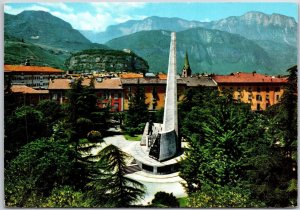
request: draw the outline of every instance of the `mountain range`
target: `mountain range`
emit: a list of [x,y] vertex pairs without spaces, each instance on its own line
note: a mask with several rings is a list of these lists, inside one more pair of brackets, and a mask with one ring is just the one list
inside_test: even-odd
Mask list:
[[[167,71],[168,54],[170,39],[170,31],[177,31],[177,51],[178,73],[181,69],[185,53],[187,50],[193,73],[210,72],[221,74],[237,71],[254,71],[271,74],[284,74],[286,69],[297,63],[297,23],[293,18],[277,14],[268,15],[260,12],[249,12],[241,16],[233,16],[221,20],[208,22],[190,21],[178,18],[149,17],[142,20],[132,20],[116,25],[109,26],[106,31],[98,33],[74,30],[70,24],[46,12],[38,11],[25,11],[17,15],[5,14],[5,21],[4,28],[6,37],[15,37],[23,42],[27,43],[26,47],[38,46],[40,50],[45,50],[61,60],[65,59],[72,54],[87,49],[113,49],[118,50],[129,49],[147,61],[152,72]],[[5,44],[5,53],[10,54],[9,59],[13,63],[13,54],[11,45],[20,45],[18,41],[6,39]]]
[[81,34],[79,31],[72,28],[71,24],[64,21],[59,18],[54,16],[47,12],[41,11],[24,11],[17,15],[13,15],[5,14],[4,19],[4,30],[6,34],[16,37],[30,43],[49,46],[62,49],[69,51],[75,51],[92,48],[103,49],[108,47],[102,45],[93,43]]
[[269,15],[259,12],[248,12],[241,16],[232,16],[221,20],[208,22],[190,21],[178,18],[170,18],[153,16],[140,20],[132,20],[107,27],[106,31],[97,33],[89,31],[79,31],[82,33],[90,40],[97,43],[104,43],[112,39],[142,31],[157,30],[168,30],[177,32],[193,28],[200,27],[211,29],[215,29],[241,35],[248,39],[255,40],[269,40],[277,42],[283,42],[294,46],[297,42],[297,23],[294,18],[278,14]]
[[[213,73],[215,72],[230,73],[234,70],[252,71],[263,72],[272,71],[272,64],[266,51],[254,42],[239,35],[229,33],[216,30],[200,28],[193,28],[176,33],[176,38],[177,59],[178,73],[179,73],[183,64],[186,50],[189,56],[189,60],[193,73],[199,73],[195,70],[201,70],[201,72]],[[165,73],[168,68],[168,60],[170,40],[170,35],[171,31],[157,30],[153,30],[149,31],[143,31],[111,40],[105,44],[114,49],[122,49],[126,48],[131,49],[142,57],[147,60],[151,70],[155,72],[163,70]]]

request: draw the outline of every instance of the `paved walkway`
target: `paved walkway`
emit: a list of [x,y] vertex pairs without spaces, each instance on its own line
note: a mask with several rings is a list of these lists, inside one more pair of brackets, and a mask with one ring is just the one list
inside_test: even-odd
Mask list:
[[[139,171],[134,173],[128,174],[126,176],[140,182],[145,185],[146,191],[145,196],[139,203],[145,205],[151,202],[156,192],[163,191],[169,193],[173,193],[174,196],[179,197],[185,197],[186,195],[185,191],[181,183],[185,181],[180,177],[179,177],[178,173],[169,174],[165,175],[156,175],[144,172],[145,171]],[[112,144],[118,147],[123,151],[131,155],[135,153],[140,143],[139,141],[127,141],[123,135],[113,135],[115,136],[105,137],[104,142],[96,148],[91,151],[94,154],[98,153],[100,150],[109,145]]]

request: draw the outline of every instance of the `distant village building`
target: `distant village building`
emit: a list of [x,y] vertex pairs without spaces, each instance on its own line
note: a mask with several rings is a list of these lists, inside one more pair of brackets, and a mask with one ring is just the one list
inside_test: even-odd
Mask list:
[[192,74],[192,70],[191,70],[188,58],[188,55],[186,51],[184,64],[181,77],[190,77]]
[[[198,76],[191,77],[191,70],[189,66],[188,58],[186,54],[182,77],[177,77],[178,99],[179,101],[183,99],[185,90],[191,88],[195,89],[203,87],[208,88],[217,88],[220,92],[228,90],[232,92],[234,99],[238,102],[251,103],[251,110],[264,110],[273,105],[279,102],[283,94],[285,86],[287,82],[287,78],[281,78],[254,73],[245,73],[239,72],[228,75]],[[61,70],[49,67],[32,66],[4,65],[5,79],[5,93],[14,94],[15,100],[27,104],[37,104],[40,100],[47,99],[54,100],[62,104],[67,102],[67,91],[70,90],[70,83],[83,75],[66,74]],[[164,107],[166,83],[167,75],[161,73],[156,75],[152,74],[145,75],[137,73],[121,73],[119,77],[111,78],[99,75],[96,75],[95,82],[95,93],[97,96],[97,105],[102,108],[109,106],[112,111],[128,111],[130,98],[134,95],[139,85],[145,90],[146,101],[149,110],[158,110]],[[83,85],[88,86],[92,76],[90,75],[84,75]],[[69,77],[68,79],[63,77]]]
[[125,49],[127,48],[123,49],[123,51],[127,53],[131,53],[131,50],[129,49]]
[[188,89],[189,88],[205,87],[208,88],[217,88],[217,83],[211,78],[213,77],[207,76],[194,76],[192,77],[183,77],[181,78],[185,83]]
[[219,91],[231,91],[235,100],[239,102],[250,103],[251,105],[251,109],[257,111],[264,110],[270,106],[280,102],[280,99],[284,92],[284,88],[287,82],[287,78],[281,78],[255,73],[246,73],[239,72],[229,75],[216,75],[212,78],[217,82]]
[[143,74],[137,73],[133,73],[129,72],[131,73],[124,73],[120,74],[120,78],[122,79],[123,78],[142,78],[143,76]]
[[35,89],[48,89],[49,81],[52,78],[61,78],[64,73],[64,71],[59,69],[57,69],[50,67],[33,66],[25,65],[27,66],[17,65],[4,65],[5,81],[8,82],[8,81],[13,85],[25,85],[29,87],[31,87]]

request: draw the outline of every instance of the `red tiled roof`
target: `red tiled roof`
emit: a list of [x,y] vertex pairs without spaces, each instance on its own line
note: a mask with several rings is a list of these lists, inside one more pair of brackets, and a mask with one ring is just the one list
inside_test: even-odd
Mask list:
[[158,78],[162,80],[166,80],[167,78],[167,74],[158,74]]
[[71,80],[69,79],[52,79],[54,80],[50,80],[49,83],[48,89],[70,89],[70,84]]
[[13,65],[4,65],[4,71],[7,72],[33,72],[56,73],[63,73],[64,71],[59,69],[51,68],[53,67],[31,66]]
[[[96,79],[94,83],[95,85],[95,89],[122,89],[120,78],[114,78],[110,79],[105,79],[101,82],[97,82]],[[70,85],[71,81],[70,79],[52,79],[54,80],[50,80],[48,89],[55,90],[70,89]],[[82,85],[87,86],[89,85],[91,79],[84,79],[82,83]]]
[[287,82],[287,78],[280,78],[272,76],[265,75],[256,73],[247,73],[239,72],[229,75],[217,75],[213,76],[213,79],[218,83],[285,83]]
[[122,89],[121,80],[120,78],[112,78],[110,79],[105,79],[101,82],[99,82],[95,81],[95,89]]
[[142,74],[134,73],[122,73],[124,74],[120,74],[120,78],[143,78],[143,75]]
[[11,87],[11,91],[14,93],[30,94],[46,94],[50,92],[47,90],[37,90],[32,88],[25,85],[12,85]]

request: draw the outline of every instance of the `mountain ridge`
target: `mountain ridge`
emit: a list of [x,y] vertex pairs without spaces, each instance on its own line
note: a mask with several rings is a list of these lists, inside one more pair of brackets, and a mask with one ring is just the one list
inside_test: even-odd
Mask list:
[[[195,27],[204,27],[210,29],[218,29],[222,31],[239,34],[249,39],[258,40],[263,40],[267,39],[278,42],[284,42],[294,46],[297,42],[297,26],[298,24],[294,18],[280,14],[274,13],[270,15],[261,12],[251,11],[239,16],[231,16],[219,20],[207,22],[195,21],[191,21],[175,17],[170,18],[166,17],[151,16],[141,20],[130,20],[123,23],[112,25],[107,27],[106,31],[91,35],[87,32],[81,31],[86,37],[90,37],[94,42],[103,43],[112,39],[144,30],[169,30],[177,32],[189,29]],[[291,26],[283,28],[287,25]],[[260,23],[266,23],[263,25]]]
[[[41,52],[40,47],[48,51],[42,53],[49,57],[63,52],[64,57],[69,54],[88,49],[108,49],[112,48],[118,50],[129,49],[149,62],[150,70],[155,71],[164,71],[167,67],[169,44],[169,35],[170,31],[177,31],[178,36],[179,62],[179,68],[185,54],[185,49],[189,51],[190,60],[194,73],[201,72],[211,72],[215,71],[219,73],[233,71],[255,71],[263,73],[270,73],[279,74],[286,70],[289,66],[297,64],[297,47],[293,44],[297,37],[295,30],[297,24],[293,18],[278,14],[267,15],[263,13],[255,12],[250,12],[240,16],[233,16],[217,21],[205,22],[189,21],[179,18],[163,18],[164,22],[159,16],[154,16],[146,18],[143,25],[137,24],[141,21],[134,20],[123,23],[123,28],[114,31],[114,27],[118,27],[118,25],[109,27],[113,32],[117,34],[121,31],[128,33],[132,30],[137,32],[124,36],[114,38],[106,43],[110,46],[92,43],[68,23],[46,12],[40,11],[26,11],[17,15],[4,14],[5,18],[5,34],[15,36],[22,41],[11,41],[10,44],[5,46],[5,51],[10,53],[10,61],[14,60],[13,56],[17,56],[6,49],[17,49],[18,44],[33,51]],[[164,27],[170,28],[172,30],[147,30],[153,27],[159,28]],[[24,40],[25,43],[32,43],[38,47],[21,44]],[[126,24],[130,25],[130,31],[127,27]],[[142,29],[148,29],[143,31],[138,31]],[[192,32],[197,33],[194,36]],[[260,29],[260,33],[256,32]],[[44,41],[40,40],[44,37]]]
[[[236,70],[239,71],[243,70],[250,72],[255,71],[259,72],[272,71],[270,58],[267,52],[253,41],[247,39],[239,35],[212,29],[207,29],[199,27],[179,32],[177,34],[177,53],[178,73],[180,73],[182,68],[185,54],[186,49],[187,50],[190,63],[193,73],[207,72],[208,73],[229,73]],[[150,31],[141,31],[136,33],[111,40],[105,44],[114,49],[130,49],[147,60],[150,67],[150,71],[158,72],[164,70],[166,71],[168,63],[168,56],[170,31],[160,30],[154,30]]]
[[[92,43],[78,31],[72,28],[71,24],[66,22],[59,18],[50,14],[50,13],[42,11],[24,11],[17,15],[4,14],[4,30],[7,34],[18,38],[30,43],[37,44],[41,44],[59,48],[63,47],[69,51],[80,50],[92,47]],[[101,47],[105,48],[106,47],[99,44],[93,47]]]

